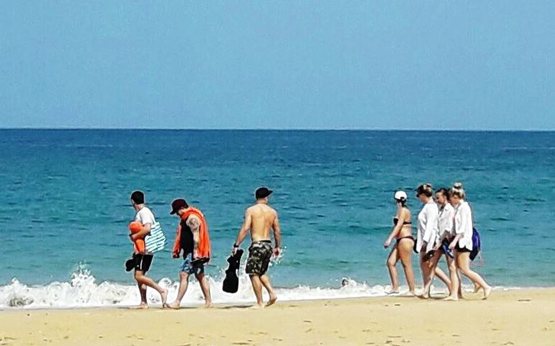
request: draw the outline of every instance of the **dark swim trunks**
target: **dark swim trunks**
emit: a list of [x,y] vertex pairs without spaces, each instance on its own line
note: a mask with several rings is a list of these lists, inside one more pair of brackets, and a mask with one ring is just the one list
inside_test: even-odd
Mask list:
[[135,270],[138,271],[142,271],[144,275],[150,268],[153,259],[153,255],[151,254],[135,254],[134,253],[133,258],[135,262]]
[[246,273],[261,276],[265,274],[268,268],[272,254],[272,246],[270,241],[259,241],[253,242],[249,249],[249,257],[247,261],[246,268]]

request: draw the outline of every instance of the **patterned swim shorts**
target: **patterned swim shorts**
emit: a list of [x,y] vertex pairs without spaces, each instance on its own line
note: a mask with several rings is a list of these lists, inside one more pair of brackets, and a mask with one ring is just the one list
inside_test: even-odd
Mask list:
[[261,276],[265,274],[268,268],[272,254],[272,246],[270,241],[259,241],[253,242],[249,249],[249,257],[247,261],[246,268],[246,273]]
[[204,274],[204,263],[199,261],[193,261],[192,256],[192,254],[188,254],[185,259],[181,267],[181,271],[186,273],[190,275],[193,274],[197,275]]

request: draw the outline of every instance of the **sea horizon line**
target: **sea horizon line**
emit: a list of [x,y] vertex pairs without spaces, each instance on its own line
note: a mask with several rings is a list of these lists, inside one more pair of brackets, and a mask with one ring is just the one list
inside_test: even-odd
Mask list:
[[251,132],[259,131],[270,132],[454,132],[497,133],[546,133],[555,132],[555,129],[412,129],[408,128],[404,129],[382,129],[378,128],[374,129],[368,128],[295,128],[288,129],[278,128],[167,128],[163,127],[157,128],[144,128],[138,127],[134,128],[102,127],[34,127],[0,127],[0,131],[12,131],[16,130],[37,131],[175,131],[204,131],[209,132],[238,131]]

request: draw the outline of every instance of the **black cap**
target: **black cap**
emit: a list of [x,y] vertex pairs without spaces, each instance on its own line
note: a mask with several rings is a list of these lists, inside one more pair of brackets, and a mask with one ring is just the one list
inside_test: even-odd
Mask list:
[[261,187],[257,189],[255,193],[256,199],[262,199],[267,197],[271,195],[273,191],[269,189],[266,187]]
[[187,203],[184,199],[176,199],[171,203],[172,211],[171,210],[170,214],[176,214],[180,209],[189,207]]

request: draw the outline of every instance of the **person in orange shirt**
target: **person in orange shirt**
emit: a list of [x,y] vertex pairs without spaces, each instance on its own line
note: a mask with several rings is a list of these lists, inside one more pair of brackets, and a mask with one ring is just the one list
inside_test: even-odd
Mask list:
[[204,272],[204,265],[210,260],[211,254],[210,242],[207,223],[203,214],[200,210],[188,205],[184,199],[177,199],[172,202],[172,210],[170,214],[174,214],[180,218],[178,226],[172,254],[174,258],[179,258],[181,253],[183,257],[184,261],[181,267],[180,276],[180,284],[176,300],[170,304],[170,308],[179,309],[182,300],[188,288],[188,280],[190,275],[194,274],[199,283],[205,299],[205,307],[211,307],[211,297],[209,284]]

